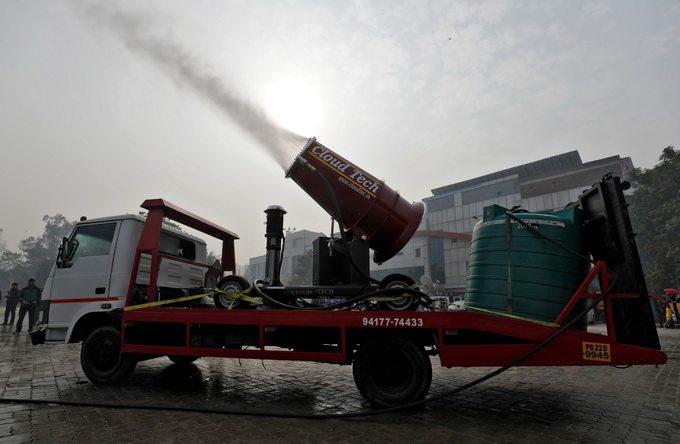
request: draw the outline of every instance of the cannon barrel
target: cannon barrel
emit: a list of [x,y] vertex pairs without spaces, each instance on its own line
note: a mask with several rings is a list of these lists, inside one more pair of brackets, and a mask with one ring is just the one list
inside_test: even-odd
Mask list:
[[373,260],[377,263],[385,262],[399,252],[410,239],[418,228],[424,212],[424,206],[421,202],[409,203],[397,192],[378,179],[321,144],[314,138],[310,138],[287,171],[285,176],[292,179],[311,197],[335,219],[341,221],[345,228],[357,238],[368,241],[370,248],[374,249]]

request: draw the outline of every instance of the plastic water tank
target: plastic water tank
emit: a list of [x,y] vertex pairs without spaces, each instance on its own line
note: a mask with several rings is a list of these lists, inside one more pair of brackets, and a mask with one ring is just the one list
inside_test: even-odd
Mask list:
[[[485,309],[547,322],[553,322],[586,276],[589,266],[588,262],[554,245],[507,216],[505,208],[497,205],[484,207],[484,219],[477,223],[474,229],[468,267],[465,302],[468,307]],[[539,232],[571,250],[586,254],[581,234],[582,217],[580,208],[570,208],[551,213],[532,213],[524,212],[514,213],[518,218],[536,228]],[[581,301],[574,310],[573,314],[579,313],[586,307],[587,301]],[[574,328],[586,329],[587,321],[585,316]]]

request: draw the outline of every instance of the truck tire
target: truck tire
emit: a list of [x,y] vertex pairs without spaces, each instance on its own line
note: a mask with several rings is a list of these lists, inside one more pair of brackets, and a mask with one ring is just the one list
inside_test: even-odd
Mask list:
[[81,350],[81,365],[86,377],[96,384],[109,385],[115,384],[131,374],[136,366],[137,362],[126,355],[120,352],[121,334],[118,328],[111,326],[105,326],[97,328],[90,333],[83,343]]
[[200,358],[195,356],[173,355],[168,355],[169,360],[171,361],[175,364],[179,366],[183,366],[188,365]]
[[[419,297],[416,296],[409,293],[404,293],[401,298],[391,301],[379,301],[378,305],[381,310],[396,311],[415,311],[418,307],[420,303]],[[415,281],[406,275],[398,274],[394,274],[386,277],[379,283],[379,289],[404,288],[411,288],[415,283]],[[395,295],[387,295],[391,297]]]
[[[241,292],[250,288],[249,282],[243,277],[235,275],[229,275],[220,280],[217,285],[217,288],[223,291],[232,292]],[[237,308],[241,309],[246,308],[254,308],[251,304],[243,300],[239,299],[233,301],[224,295],[218,293],[213,296],[216,307],[224,309],[233,309]]]
[[392,407],[420,401],[427,395],[430,387],[432,376],[431,362],[422,345],[408,338],[400,336],[386,336],[372,339],[361,345],[354,357],[353,368],[353,374],[355,383],[361,395],[375,407]]

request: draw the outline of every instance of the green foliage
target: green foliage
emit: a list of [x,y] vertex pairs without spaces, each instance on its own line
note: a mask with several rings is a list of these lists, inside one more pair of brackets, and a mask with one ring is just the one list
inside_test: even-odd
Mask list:
[[12,281],[17,281],[22,287],[31,276],[36,279],[39,286],[43,285],[56,259],[57,251],[63,237],[68,236],[73,228],[74,222],[68,221],[61,213],[53,216],[45,215],[42,220],[46,224],[43,234],[39,237],[32,236],[20,241],[17,252],[5,250],[0,253],[0,291],[6,289]]
[[9,272],[17,268],[21,263],[22,258],[20,253],[9,251],[7,250],[0,253],[0,271],[5,272]]
[[289,284],[294,286],[301,285],[312,285],[313,261],[313,251],[309,250],[303,255],[294,256],[294,261],[293,272]]
[[163,218],[163,226],[167,228],[171,228],[181,232],[183,232],[182,226],[172,220],[167,218]]
[[630,198],[630,213],[634,228],[638,234],[637,241],[650,290],[658,292],[664,288],[680,286],[680,186],[678,185],[680,177],[680,150],[676,150],[672,145],[663,149],[659,164],[650,169],[636,169],[631,179],[636,192]]
[[[171,228],[181,232],[185,232],[180,224],[164,216],[162,224],[165,228]],[[147,218],[147,212],[145,211],[139,211],[137,214],[143,218]]]
[[215,263],[217,260],[219,263],[220,259],[214,251],[210,250],[209,250],[207,254],[207,259],[206,263],[209,265],[211,265]]

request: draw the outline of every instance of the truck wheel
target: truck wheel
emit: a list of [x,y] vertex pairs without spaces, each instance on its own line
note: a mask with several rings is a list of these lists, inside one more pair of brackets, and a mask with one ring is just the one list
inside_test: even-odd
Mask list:
[[[418,297],[409,293],[404,293],[400,298],[390,301],[379,301],[378,304],[379,308],[383,310],[394,311],[414,311],[418,308],[420,301]],[[388,276],[380,282],[379,289],[406,288],[410,288],[415,284],[414,280],[407,276],[398,274]],[[389,294],[388,296],[399,296],[395,294]]]
[[[230,292],[239,292],[249,289],[250,285],[248,281],[242,277],[235,275],[229,275],[220,280],[217,285],[217,288],[223,291]],[[233,300],[226,296],[218,293],[213,296],[215,304],[218,308],[228,309],[240,308],[238,309],[249,308],[254,308],[251,304],[241,299]]]
[[93,330],[85,340],[81,349],[81,365],[84,372],[88,379],[97,384],[110,385],[118,382],[131,374],[136,366],[137,362],[125,354],[120,352],[121,336],[120,330],[112,326],[104,326]]
[[181,366],[188,365],[192,363],[198,359],[199,357],[194,356],[172,355],[168,355],[169,360],[173,362],[175,364]]
[[355,353],[353,365],[353,373],[355,384],[363,397],[376,407],[391,407],[410,403],[422,400],[428,393],[432,377],[432,370],[430,360],[422,346],[410,339],[398,336],[375,338],[360,346],[359,350]]

